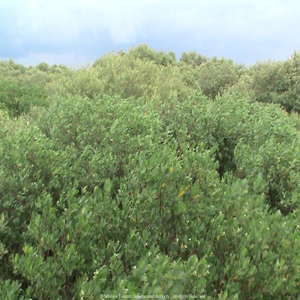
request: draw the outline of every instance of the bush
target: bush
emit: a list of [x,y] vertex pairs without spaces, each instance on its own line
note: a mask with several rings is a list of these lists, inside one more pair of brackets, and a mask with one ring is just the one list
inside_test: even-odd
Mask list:
[[[122,53],[102,58],[93,68],[77,71],[64,71],[66,77],[47,85],[48,107],[35,107],[17,119],[7,116],[7,108],[0,111],[0,238],[0,273],[1,277],[0,294],[2,299],[89,299],[115,297],[155,298],[178,294],[189,298],[222,299],[299,299],[300,272],[299,249],[299,161],[300,145],[296,113],[291,117],[277,105],[265,104],[243,98],[248,92],[238,93],[239,84],[212,100],[196,92],[183,68],[189,68],[187,63],[160,65],[148,57],[154,53],[142,48],[127,54]],[[11,81],[6,94],[19,92],[19,85]],[[52,72],[49,65],[43,73]],[[245,88],[249,82],[245,82],[239,86]]]
[[279,62],[267,62],[254,65],[251,69],[252,77],[252,81],[250,89],[254,91],[255,99],[258,101],[269,103],[278,103],[289,113],[292,111],[300,112],[299,91],[300,76],[299,69],[299,62],[300,58],[299,53],[295,52],[291,58],[285,61]]
[[17,82],[12,80],[8,80],[0,79],[0,108],[6,109],[11,117],[18,117],[23,114],[27,114],[32,106],[46,106],[47,104],[45,91],[43,87],[36,85],[32,85],[27,87],[23,87]]

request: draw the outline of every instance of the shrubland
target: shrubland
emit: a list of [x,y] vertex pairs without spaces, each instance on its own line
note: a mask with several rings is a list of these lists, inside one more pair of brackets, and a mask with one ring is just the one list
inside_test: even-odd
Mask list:
[[91,66],[74,70],[63,66],[49,66],[45,62],[29,69],[11,61],[0,63],[0,182],[1,212],[0,221],[1,299],[78,299],[135,298],[183,295],[189,299],[298,299],[300,295],[299,183],[300,165],[300,145],[297,88],[299,77],[298,54],[284,62],[259,63],[248,68],[226,59],[207,58],[194,52],[184,53],[178,63],[173,53],[157,52],[142,44],[126,52],[111,53],[100,58]]

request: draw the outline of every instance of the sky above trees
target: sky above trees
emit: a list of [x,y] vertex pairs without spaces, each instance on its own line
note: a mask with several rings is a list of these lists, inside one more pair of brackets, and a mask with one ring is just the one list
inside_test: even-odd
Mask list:
[[102,55],[112,51],[127,50],[132,47],[144,43],[157,50],[174,51],[179,59],[182,51],[195,51],[208,57],[216,56],[230,58],[239,63],[252,64],[259,60],[283,60],[290,56],[296,50],[300,50],[299,19],[300,5],[299,0],[217,0],[206,1],[198,0],[104,0],[0,0],[0,59],[13,59],[17,62],[27,65],[35,65],[40,62],[44,61],[50,64],[83,65],[89,62],[93,62]]

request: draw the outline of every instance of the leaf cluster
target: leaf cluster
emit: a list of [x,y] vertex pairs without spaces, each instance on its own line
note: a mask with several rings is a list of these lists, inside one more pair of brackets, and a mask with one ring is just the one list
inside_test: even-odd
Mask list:
[[[249,70],[226,59],[210,59],[191,53],[185,53],[178,64],[172,53],[157,52],[143,45],[123,53],[109,54],[97,60],[93,66],[80,69],[70,69],[41,63],[35,68],[23,68],[12,61],[0,63],[1,70],[8,76],[0,76],[0,219],[0,299],[59,299],[154,298],[184,294],[185,298],[222,299],[298,299],[300,282],[299,197],[300,151],[299,118],[295,110],[290,116],[282,107],[283,101],[268,101],[266,94],[272,92],[272,79],[258,94],[259,76],[266,77],[275,65],[255,66]],[[286,61],[294,85],[278,87],[277,95],[291,92],[297,85],[296,56],[293,61]],[[254,99],[258,95],[265,95],[263,99]]]

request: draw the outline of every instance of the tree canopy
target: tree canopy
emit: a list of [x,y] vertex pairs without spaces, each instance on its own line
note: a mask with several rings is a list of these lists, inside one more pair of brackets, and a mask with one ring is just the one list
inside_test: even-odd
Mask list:
[[261,62],[248,67],[224,58],[208,58],[194,52],[184,52],[178,62],[173,52],[155,51],[144,44],[124,52],[110,53],[97,59],[92,65],[78,69],[40,63],[35,67],[26,67],[12,61],[0,61],[0,255],[0,299],[58,299],[157,298],[170,296],[191,299],[298,299],[300,280],[299,198],[300,194],[300,126],[299,111],[300,55],[296,52],[286,61]]

